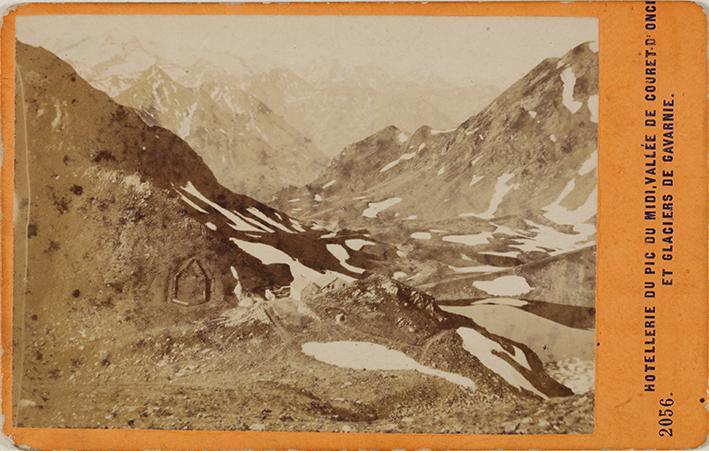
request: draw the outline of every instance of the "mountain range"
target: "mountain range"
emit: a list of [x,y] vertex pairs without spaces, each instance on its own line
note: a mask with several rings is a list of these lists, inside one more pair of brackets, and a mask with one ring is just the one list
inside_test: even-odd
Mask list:
[[[593,429],[593,398],[587,378],[593,345],[591,285],[576,293],[578,300],[558,299],[593,260],[592,234],[577,242],[541,242],[543,225],[565,236],[586,233],[591,217],[580,220],[574,205],[593,193],[584,169],[596,146],[593,110],[595,55],[585,44],[559,60],[547,60],[487,108],[451,132],[423,128],[410,135],[392,126],[345,149],[311,185],[286,189],[267,204],[225,185],[213,171],[210,157],[190,145],[200,129],[188,109],[222,112],[230,102],[249,112],[229,119],[235,129],[247,130],[254,124],[277,128],[278,116],[267,109],[254,116],[264,103],[232,86],[190,88],[174,83],[155,66],[119,96],[126,104],[152,98],[135,108],[118,103],[80,77],[71,66],[46,50],[17,42],[15,270],[13,419],[18,426],[37,427],[408,432],[525,433],[587,433]],[[475,195],[491,199],[487,205],[450,198],[450,207],[428,200],[441,190],[454,194],[453,180],[469,175],[467,162],[482,155],[479,162],[488,178],[514,171],[503,183],[521,186],[495,200],[496,185]],[[400,170],[407,166],[420,183],[444,162],[452,165],[437,187],[424,191]],[[547,199],[555,198],[576,219],[569,225],[545,216]],[[488,259],[484,271],[457,271],[442,262],[447,258],[470,263]],[[555,174],[546,160],[567,178],[551,182],[529,174],[534,170]],[[428,285],[447,271],[477,278]],[[551,132],[558,133],[559,147],[540,141]],[[535,221],[533,227],[516,217],[521,209]],[[533,108],[544,124],[525,123]],[[478,246],[483,237],[495,250],[485,254]],[[519,249],[518,256],[503,255],[502,247]],[[566,281],[548,288],[543,284],[560,276]],[[170,128],[189,131],[185,140]],[[529,138],[532,151],[518,143]],[[466,163],[453,166],[454,154]],[[527,190],[527,203],[516,192]],[[516,328],[503,319],[516,317]],[[460,216],[471,209],[478,217]],[[494,143],[483,145],[477,134]]]
[[157,65],[152,65],[141,74],[138,81],[115,97],[118,103],[135,108],[147,123],[167,128],[190,144],[213,170],[220,183],[233,190],[267,201],[284,183],[297,184],[314,177],[326,166],[327,159],[312,143],[310,139],[303,136],[261,101],[232,84],[206,83],[194,88],[185,87],[176,82]]
[[161,55],[151,43],[144,43],[135,38],[123,42],[108,36],[101,40],[89,39],[65,44],[56,49],[56,54],[76,67],[78,72],[94,86],[114,97],[142,80],[144,72],[154,65],[158,66],[178,84],[191,88],[198,88],[206,84],[237,87],[256,97],[311,141],[314,146],[329,156],[339,153],[344,146],[364,138],[376,130],[394,122],[406,130],[413,130],[424,122],[441,127],[449,127],[482,108],[499,93],[499,88],[486,84],[466,86],[457,86],[438,78],[413,74],[406,76],[393,76],[378,68],[365,65],[350,67],[337,60],[313,61],[300,73],[256,60],[252,61],[227,53],[202,58],[194,62],[179,64]]

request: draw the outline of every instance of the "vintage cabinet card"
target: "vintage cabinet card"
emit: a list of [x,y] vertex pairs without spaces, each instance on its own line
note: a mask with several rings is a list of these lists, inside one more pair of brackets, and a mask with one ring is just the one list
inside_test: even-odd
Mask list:
[[26,4],[10,10],[2,25],[2,409],[5,435],[18,447],[83,449],[279,449],[682,448],[699,446],[707,436],[707,106],[706,21],[701,8],[689,2],[248,4]]

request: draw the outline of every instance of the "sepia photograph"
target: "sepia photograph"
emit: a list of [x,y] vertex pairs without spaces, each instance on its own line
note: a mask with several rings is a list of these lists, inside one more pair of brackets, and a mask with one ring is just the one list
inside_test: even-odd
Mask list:
[[598,20],[592,17],[243,15],[96,15],[18,16],[14,82],[14,259],[12,421],[16,427],[46,428],[478,434],[588,434],[594,431],[598,118]]

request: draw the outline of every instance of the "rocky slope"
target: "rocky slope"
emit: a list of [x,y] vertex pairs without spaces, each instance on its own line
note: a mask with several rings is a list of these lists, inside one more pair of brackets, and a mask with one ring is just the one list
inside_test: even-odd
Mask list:
[[319,173],[326,164],[326,157],[306,138],[259,100],[247,94],[233,84],[205,83],[196,88],[188,88],[176,82],[157,65],[153,65],[140,75],[135,83],[114,98],[118,103],[138,109],[147,123],[162,126],[172,131],[191,145],[214,172],[218,179],[224,186],[267,202],[275,191],[288,184],[299,184]]
[[592,424],[592,400],[574,393],[547,374],[545,363],[525,344],[491,333],[468,318],[439,310],[432,297],[382,276],[371,276],[371,269],[388,260],[389,246],[373,242],[366,232],[328,230],[315,223],[302,221],[223,187],[193,149],[169,130],[145,123],[135,110],[119,105],[81,79],[71,67],[43,49],[17,43],[16,151],[17,191],[15,274],[14,422],[19,426],[179,428],[254,430],[338,430],[438,432],[588,431]]
[[[278,194],[275,207],[334,227],[367,228],[376,239],[396,245],[400,259],[389,268],[389,273],[442,297],[486,295],[471,285],[472,281],[515,272],[534,271],[540,285],[533,287],[536,300],[590,306],[594,303],[593,249],[595,243],[597,140],[597,54],[593,42],[579,45],[560,58],[547,58],[478,113],[451,130],[436,130],[424,125],[410,135],[391,125],[363,140],[346,147],[317,179],[302,188],[288,188]],[[545,276],[530,266],[516,267],[537,261],[560,262],[575,260],[568,271],[562,262],[554,266],[568,277],[553,269]],[[461,284],[450,284],[434,289],[436,280],[462,280]],[[583,249],[590,258],[578,259],[575,252]],[[575,290],[580,280],[588,289],[582,293]],[[564,299],[564,292],[574,291],[574,299]],[[529,293],[525,286],[517,295]],[[496,296],[494,289],[485,294]]]

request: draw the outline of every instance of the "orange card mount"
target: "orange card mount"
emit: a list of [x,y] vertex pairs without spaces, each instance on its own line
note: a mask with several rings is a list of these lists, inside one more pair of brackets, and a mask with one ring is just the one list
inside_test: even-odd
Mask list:
[[707,25],[701,8],[690,2],[611,2],[183,4],[26,4],[9,11],[2,24],[2,407],[4,434],[17,445],[41,449],[489,449],[687,448],[699,446],[707,437]]

